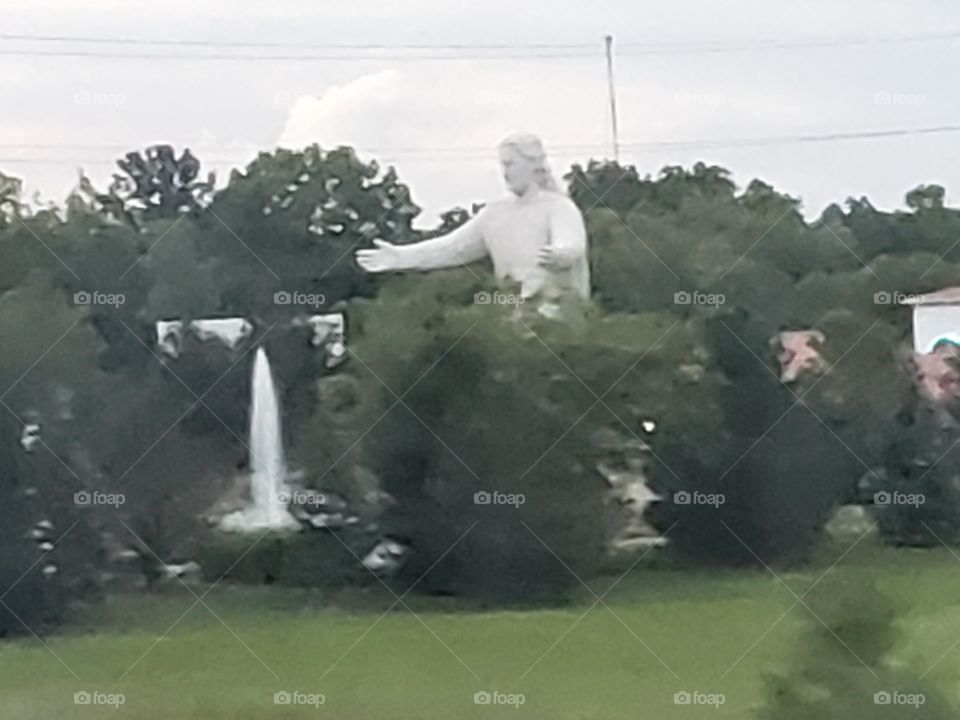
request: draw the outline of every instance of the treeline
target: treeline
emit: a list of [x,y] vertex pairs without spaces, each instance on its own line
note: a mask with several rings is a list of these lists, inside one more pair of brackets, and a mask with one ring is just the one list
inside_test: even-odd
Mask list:
[[[201,518],[244,469],[249,367],[243,355],[254,342],[267,346],[283,395],[288,454],[308,485],[336,492],[361,507],[375,475],[396,501],[379,522],[416,550],[405,570],[414,580],[442,556],[420,587],[440,592],[518,598],[550,596],[596,567],[602,547],[603,483],[596,466],[634,468],[640,463],[661,500],[649,517],[680,555],[698,563],[790,563],[805,558],[837,504],[868,500],[879,490],[924,492],[924,506],[884,508],[882,528],[894,542],[931,543],[955,532],[953,429],[916,391],[908,350],[909,312],[875,300],[878,293],[922,292],[956,283],[960,212],[945,206],[943,189],[929,185],[908,194],[909,212],[880,213],[864,199],[829,208],[815,223],[803,220],[797,201],[756,180],[740,192],[724,169],[700,164],[644,177],[634,168],[594,161],[571,169],[566,178],[571,195],[587,215],[595,298],[583,321],[566,326],[473,303],[473,293],[489,283],[484,266],[426,276],[371,279],[354,266],[353,250],[375,237],[406,244],[433,233],[415,230],[416,202],[393,170],[359,160],[351,149],[265,152],[217,192],[191,153],[161,146],[124,157],[112,187],[99,191],[84,179],[62,207],[32,212],[9,183],[0,212],[0,470],[6,518],[0,529],[0,585],[18,588],[4,600],[29,624],[57,621],[66,598],[97,592],[117,548],[138,547],[146,564],[201,556],[216,541]],[[255,335],[236,349],[207,344],[171,363],[157,353],[155,321],[239,316],[252,320]],[[291,320],[306,312],[342,311],[347,314],[351,362],[332,372]],[[820,365],[788,385],[781,382],[779,333],[807,328],[821,332]],[[528,498],[522,506],[477,506],[474,493],[494,490]],[[75,492],[124,494],[122,506],[77,507]],[[319,563],[309,574],[299,570],[293,582],[308,584],[345,576]],[[38,521],[51,525],[55,549],[40,550],[34,535]],[[323,299],[308,307],[274,302],[283,292]],[[723,504],[673,502],[677,492],[724,499]],[[465,221],[470,212],[454,208],[434,233]],[[299,558],[316,556],[318,547],[298,539]],[[0,626],[22,632],[23,626],[9,615]]]

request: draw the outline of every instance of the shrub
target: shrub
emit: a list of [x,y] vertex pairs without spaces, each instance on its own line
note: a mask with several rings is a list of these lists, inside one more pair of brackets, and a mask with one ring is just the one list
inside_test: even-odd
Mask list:
[[[902,718],[924,717],[933,720],[952,718],[956,715],[942,697],[909,670],[893,670],[886,660],[898,637],[894,623],[898,615],[897,608],[866,579],[836,573],[821,583],[804,599],[811,609],[808,613],[808,627],[788,664],[767,677],[767,701],[755,716],[762,720],[810,720],[827,717],[849,718],[853,720],[881,717]],[[911,695],[923,696],[922,705],[884,702],[895,691],[902,700]]]
[[306,531],[290,535],[268,535],[257,543],[257,536],[239,536],[211,533],[203,544],[198,559],[206,581],[211,583],[223,580],[243,583],[300,587],[337,587],[364,579],[366,572],[358,561],[370,540],[345,533],[339,541],[326,532]]
[[[72,603],[89,598],[98,591],[96,536],[87,517],[73,503],[72,478],[48,451],[41,449],[28,455],[16,443],[7,441],[0,449],[0,489],[4,498],[0,507],[0,636],[45,634],[63,623],[69,616]],[[0,435],[14,438],[15,424],[0,418]],[[48,541],[54,548],[41,547]]]
[[[593,439],[602,428],[612,427],[635,435],[642,433],[643,405],[638,391],[647,384],[636,363],[666,328],[663,316],[602,318],[590,310],[583,322],[564,324],[548,321],[527,310],[472,303],[473,293],[485,285],[460,271],[424,277],[389,280],[376,301],[355,307],[361,331],[352,343],[360,361],[351,370],[385,386],[363,422],[374,424],[363,444],[375,456],[379,474],[397,503],[386,521],[391,534],[408,542],[414,550],[404,572],[408,583],[422,579],[419,589],[509,601],[556,599],[561,592],[595,569],[603,546],[603,495],[607,487],[595,467],[603,450]],[[615,385],[601,404],[596,399]],[[645,363],[652,367],[656,352]]]
[[957,430],[952,424],[944,427],[943,416],[923,404],[903,412],[900,431],[888,450],[882,473],[872,474],[866,478],[865,502],[872,502],[880,531],[887,541],[894,544],[921,546],[938,546],[942,543],[956,542],[960,528],[960,487],[957,482],[960,471],[960,459],[951,451],[957,442]]
[[650,511],[653,524],[668,534],[674,548],[698,562],[731,564],[790,563],[803,560],[814,546],[831,510],[859,475],[860,463],[814,412],[801,404],[780,382],[775,367],[763,367],[773,354],[758,341],[757,328],[737,323],[735,317],[707,319],[702,337],[706,349],[699,381],[682,383],[676,372],[671,389],[672,404],[659,419],[658,435],[651,439],[655,461],[652,484],[663,500]]

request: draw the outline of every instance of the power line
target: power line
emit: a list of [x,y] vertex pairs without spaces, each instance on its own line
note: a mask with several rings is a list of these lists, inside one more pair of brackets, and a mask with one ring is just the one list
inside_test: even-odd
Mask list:
[[[621,148],[638,151],[677,148],[731,148],[785,144],[799,144],[876,139],[960,132],[960,125],[943,125],[920,128],[903,128],[815,134],[802,134],[747,138],[651,141],[621,144]],[[484,147],[437,148],[410,148],[356,148],[357,152],[366,155],[379,155],[399,159],[457,161],[468,159],[467,154],[485,158],[493,152],[494,148]],[[59,150],[72,149],[114,151],[127,151],[138,145],[68,145],[0,143],[0,148],[11,150],[31,149],[36,150]],[[0,157],[0,163],[54,165],[96,164],[111,165],[116,163],[104,159]],[[607,149],[604,144],[581,144],[577,145],[554,145],[547,148],[552,154],[568,156]],[[252,158],[203,157],[203,147],[195,148],[201,159],[211,163],[251,162]]]
[[[0,143],[0,149],[81,150],[128,151],[163,143],[142,143],[134,141],[126,144],[61,144],[39,143]],[[369,147],[355,148],[357,152],[394,154],[411,152],[446,153],[476,152],[489,154],[496,151],[496,146],[462,146],[460,147]],[[551,150],[586,150],[607,147],[596,143],[583,144],[551,145]],[[228,146],[195,146],[189,143],[180,143],[185,147],[191,147],[199,151],[219,149],[224,150],[235,150],[239,148]],[[336,146],[322,148],[325,152],[335,150]]]
[[[0,33],[0,40],[24,42],[175,47],[287,48],[294,49],[347,50],[522,50],[595,49],[600,46],[597,42],[539,43],[310,43],[284,41],[243,41],[204,39],[157,39],[127,36],[97,36]],[[654,52],[696,52],[735,51],[755,49],[812,48],[955,40],[960,37],[960,30],[934,33],[878,36],[852,36],[827,39],[774,40],[770,41],[682,43],[660,43],[645,41],[630,41],[618,44],[622,47],[639,47]]]
[[[35,48],[2,48],[0,55],[14,55],[50,57],[231,61],[239,60],[276,61],[426,60],[491,60],[595,58],[602,50],[600,43],[460,43],[436,44],[315,43],[252,41],[232,41],[50,35],[0,33],[0,40],[12,42],[152,47],[287,49],[341,51],[324,54],[175,53]],[[959,40],[960,30],[939,33],[827,39],[689,43],[662,44],[635,41],[618,44],[624,49],[617,56],[682,55],[824,49],[847,47]]]
[[641,142],[621,146],[636,149],[640,148],[689,147],[736,147],[781,144],[796,144],[883,138],[906,136],[960,132],[960,124],[916,128],[907,128],[845,132],[836,132],[820,134],[806,134],[779,136],[772,136],[764,138],[737,138],[718,140],[693,140]]
[[749,42],[745,43],[709,42],[698,44],[663,44],[631,42],[617,44],[621,47],[641,49],[618,53],[629,55],[664,54],[699,54],[745,52],[754,51],[835,48],[843,47],[952,41],[960,39],[960,30],[939,33],[864,37],[851,37],[822,40],[817,39],[801,40],[778,40]]
[[0,40],[22,41],[29,42],[135,45],[161,46],[275,48],[375,50],[449,50],[560,49],[595,48],[599,47],[598,43],[471,43],[415,44],[337,43],[301,43],[295,42],[198,40],[182,39],[152,39],[132,37],[106,37],[51,35],[35,35],[0,33]]
[[17,56],[47,57],[99,58],[188,61],[198,60],[221,61],[294,61],[298,62],[337,61],[390,61],[453,60],[457,61],[543,59],[563,59],[596,58],[601,53],[599,49],[592,53],[540,53],[508,54],[480,54],[476,55],[448,54],[435,55],[417,54],[384,55],[378,54],[355,55],[345,54],[311,55],[301,54],[248,54],[238,53],[204,54],[180,53],[174,54],[119,52],[114,53],[74,50],[66,51],[52,50],[0,49],[0,55]]

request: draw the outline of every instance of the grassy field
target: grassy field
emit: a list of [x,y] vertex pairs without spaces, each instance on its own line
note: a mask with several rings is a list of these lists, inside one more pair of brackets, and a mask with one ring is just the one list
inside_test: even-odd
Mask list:
[[[559,720],[643,718],[745,718],[761,701],[764,673],[785,663],[800,633],[809,632],[810,614],[795,602],[788,590],[766,571],[696,572],[638,566],[598,606],[584,588],[563,608],[522,611],[465,610],[448,600],[407,597],[411,610],[399,606],[384,614],[394,598],[380,587],[326,594],[315,591],[219,587],[187,613],[196,599],[184,590],[149,596],[114,597],[90,611],[66,633],[40,641],[32,637],[0,644],[0,693],[3,718],[39,720],[105,717],[147,720],[259,720],[266,717],[407,720],[507,717]],[[858,582],[871,578],[905,609],[900,622],[902,636],[890,661],[923,671],[942,658],[927,678],[960,708],[960,646],[950,648],[960,637],[960,560],[946,550],[881,549],[864,541],[831,572]],[[675,691],[723,692],[725,703],[717,708],[674,705]],[[522,707],[475,705],[473,694],[482,690],[524,694]],[[782,575],[783,581],[800,594],[831,565],[826,557],[805,572]],[[126,702],[118,708],[74,704],[74,692],[123,693]],[[275,692],[323,693],[324,705],[274,705]],[[616,577],[591,583],[601,594]]]

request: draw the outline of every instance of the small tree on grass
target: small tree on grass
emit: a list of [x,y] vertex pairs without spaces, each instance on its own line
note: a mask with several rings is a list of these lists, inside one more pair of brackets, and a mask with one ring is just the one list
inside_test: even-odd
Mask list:
[[895,669],[887,662],[898,636],[894,623],[897,617],[897,608],[869,582],[837,573],[819,583],[804,600],[810,607],[809,620],[795,651],[786,664],[767,677],[765,703],[755,716],[760,720],[813,720],[821,718],[847,718],[851,720],[885,718],[911,718],[922,717],[926,720],[944,720],[955,717],[955,713],[942,697],[912,671]]

